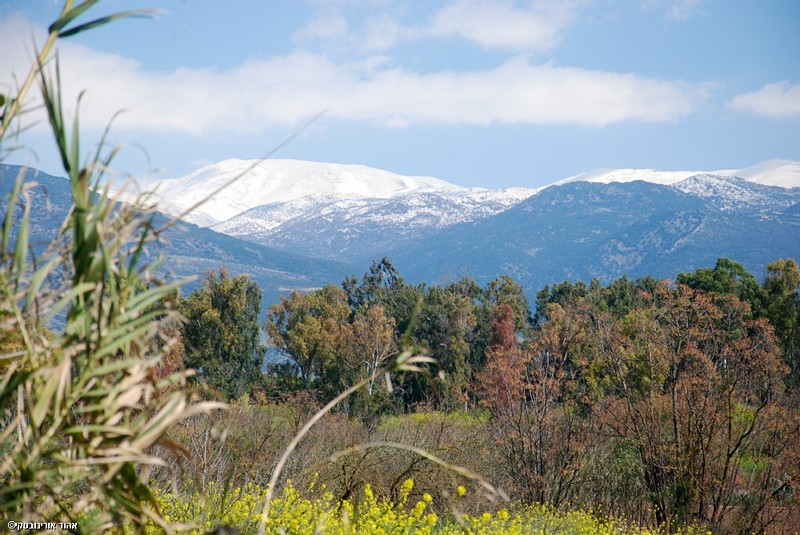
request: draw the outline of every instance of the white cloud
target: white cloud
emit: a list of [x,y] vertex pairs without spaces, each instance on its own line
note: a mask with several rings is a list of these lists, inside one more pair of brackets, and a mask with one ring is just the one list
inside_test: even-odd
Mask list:
[[401,125],[419,122],[459,123],[485,125],[495,123],[568,124],[603,126],[625,120],[656,121],[672,121],[689,114],[704,96],[704,89],[629,75],[547,65],[532,65],[522,58],[515,58],[495,69],[468,73],[445,72],[421,75],[398,69],[382,73],[361,88],[363,98],[354,101],[355,106],[349,113]]
[[19,14],[13,14],[4,20],[0,20],[0,57],[0,92],[5,94],[16,87],[15,77],[20,83],[22,77],[27,74],[28,69],[35,57],[35,51],[32,37],[36,38],[40,45],[44,39],[44,34],[41,28],[33,28],[29,21]]
[[[622,121],[675,121],[690,114],[707,96],[707,87],[632,75],[552,65],[537,65],[522,57],[512,58],[496,68],[468,72],[446,71],[422,74],[389,65],[380,57],[355,63],[337,62],[306,51],[250,62],[229,70],[181,68],[171,72],[147,72],[140,63],[65,41],[61,47],[62,70],[67,104],[72,103],[80,90],[88,88],[82,113],[85,126],[102,127],[113,113],[122,108],[129,110],[116,121],[117,128],[200,134],[227,132],[239,134],[255,133],[272,124],[296,124],[330,107],[329,116],[345,120],[378,122],[394,127],[422,123],[469,124],[484,125],[495,123],[566,124],[601,126]],[[6,53],[0,59],[0,80],[4,80],[13,60]],[[0,36],[7,35],[7,23],[0,23]],[[8,38],[0,38],[0,49],[7,50]]]
[[394,16],[386,14],[379,17],[370,18],[364,22],[364,30],[360,45],[362,50],[368,52],[388,50],[394,46],[400,40],[409,34],[409,30],[405,28],[398,22]]
[[334,4],[321,7],[311,21],[294,33],[294,40],[301,45],[322,45],[325,50],[343,52],[355,52],[359,54],[366,55],[391,49],[401,40],[412,36],[416,30],[403,26],[393,13],[384,10],[380,15],[366,17],[361,21],[352,23],[338,10],[342,7]]
[[643,11],[659,10],[666,9],[663,17],[666,21],[675,22],[685,22],[699,13],[700,7],[706,0],[640,0],[640,6]]
[[[402,5],[388,5],[383,3],[319,5],[318,14],[294,36],[301,42],[325,41],[363,53],[389,50],[399,42],[435,38],[456,38],[475,43],[487,49],[500,49],[521,52],[539,52],[550,49],[560,41],[562,32],[574,22],[579,4],[585,0],[528,0],[520,4],[515,0],[447,0],[425,20],[407,21],[402,18],[409,13]],[[361,15],[368,13],[358,22],[348,23],[339,10],[347,7]],[[352,13],[354,20],[360,18]]]
[[572,23],[575,17],[576,3],[572,1],[555,2],[549,1],[532,1],[528,7],[518,7],[513,0],[453,0],[435,13],[429,27],[423,32],[434,36],[457,36],[477,43],[486,48],[497,48],[526,51],[539,51],[549,49],[558,42],[561,32]]
[[754,114],[777,118],[800,118],[800,83],[791,84],[788,80],[776,83],[767,84],[760,89],[753,92],[746,93],[735,96],[729,103],[729,107]]
[[295,33],[295,39],[302,41],[318,39],[326,39],[326,40],[343,38],[347,35],[349,28],[349,23],[341,14],[335,13],[325,13],[317,16]]
[[669,20],[681,22],[689,19],[694,14],[701,4],[702,0],[677,0],[672,5],[667,13],[665,18]]

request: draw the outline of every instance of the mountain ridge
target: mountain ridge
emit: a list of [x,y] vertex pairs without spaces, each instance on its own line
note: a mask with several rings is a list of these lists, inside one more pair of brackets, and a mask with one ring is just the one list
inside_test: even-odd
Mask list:
[[292,201],[310,195],[324,195],[339,198],[389,198],[394,196],[425,191],[440,191],[463,192],[469,189],[431,177],[419,177],[405,176],[361,165],[337,164],[284,159],[252,160],[229,159],[199,169],[182,177],[148,182],[145,187],[156,189],[156,197],[168,203],[161,208],[175,216],[176,209],[185,210],[240,175],[236,181],[210,199],[195,214],[191,214],[188,220],[206,226],[208,221],[219,223],[252,208],[268,203]]
[[[427,238],[451,225],[477,221],[496,215],[552,187],[577,182],[613,184],[641,180],[712,198],[717,208],[746,204],[765,213],[788,207],[794,197],[791,193],[782,196],[762,183],[773,182],[786,185],[800,184],[800,163],[786,160],[770,160],[742,170],[713,172],[636,170],[631,169],[599,170],[564,179],[544,188],[517,187],[500,189],[467,188],[429,177],[407,177],[362,166],[283,160],[256,161],[226,160],[180,178],[160,182],[165,186],[162,197],[185,208],[254,163],[257,171],[244,177],[227,191],[188,218],[192,222],[253,242],[314,257],[358,263],[379,257],[387,250],[401,248]],[[191,189],[189,196],[181,198],[180,189]],[[736,178],[737,173],[750,178]],[[266,198],[271,202],[258,204]]]
[[763,185],[781,187],[786,189],[800,187],[800,162],[782,159],[774,159],[764,161],[748,167],[734,170],[698,171],[672,171],[649,169],[599,169],[582,173],[556,181],[552,185],[560,185],[571,182],[580,181],[605,183],[618,182],[628,182],[639,180],[665,185],[673,185],[696,175],[714,175],[728,177],[738,177],[750,182]]
[[373,252],[389,244],[396,245],[419,239],[453,224],[478,220],[502,212],[529,196],[527,191],[486,190],[459,193],[443,192],[425,192],[405,194],[384,199],[366,198],[332,199],[320,196],[308,196],[292,201],[258,206],[212,227],[214,230],[271,246],[330,259],[344,258],[351,262],[368,257]]
[[[630,173],[617,174],[625,180],[573,180],[533,191],[523,188],[494,190],[453,187],[437,190],[437,183],[392,181],[383,191],[384,197],[355,195],[338,196],[325,192],[257,206],[209,229],[186,223],[190,233],[168,252],[171,267],[196,273],[225,266],[251,275],[264,289],[265,303],[275,302],[282,293],[340,283],[344,276],[361,273],[370,262],[387,255],[409,281],[432,284],[470,275],[482,284],[503,274],[512,276],[532,294],[544,285],[567,280],[611,280],[622,275],[667,277],[711,265],[722,255],[740,262],[759,277],[767,263],[779,257],[800,257],[800,188],[761,184],[755,180],[774,180],[790,186],[800,179],[800,171],[794,176],[794,162],[779,161],[749,168],[750,179],[716,173],[695,173],[687,177],[669,176],[669,184],[631,179]],[[51,195],[67,195],[57,189],[67,183],[61,179],[48,187]],[[215,232],[220,229],[238,237]],[[49,223],[37,215],[39,224]]]
[[[668,186],[641,181],[602,183],[577,181],[548,188],[504,212],[477,222],[452,226],[408,248],[388,252],[396,266],[413,281],[433,281],[468,273],[482,283],[501,274],[508,274],[530,290],[565,280],[590,280],[595,278],[605,283],[623,275],[634,277],[648,275],[671,279],[678,273],[712,265],[719,256],[733,258],[758,275],[767,263],[779,257],[800,257],[800,210],[795,213],[798,203],[772,210],[768,216],[748,204],[736,205],[726,209],[716,206],[718,199],[697,196]],[[800,201],[800,190],[794,189],[795,199]]]
[[181,177],[146,181],[144,189],[155,189],[155,197],[161,201],[160,210],[173,215],[180,214],[238,175],[243,174],[241,178],[192,213],[188,214],[187,220],[202,226],[219,225],[256,207],[284,202],[299,205],[296,201],[308,197],[311,202],[315,197],[328,200],[361,199],[388,199],[401,196],[432,193],[456,195],[495,195],[507,193],[510,199],[518,201],[536,194],[549,187],[577,181],[609,183],[640,180],[666,185],[674,185],[696,175],[713,175],[727,177],[738,177],[752,183],[776,186],[788,189],[800,186],[800,162],[776,159],[763,162],[738,170],[696,171],[663,171],[651,169],[603,169],[586,172],[556,181],[547,186],[530,188],[521,186],[500,189],[463,187],[434,177],[406,176],[361,165],[314,162],[287,159],[259,160],[228,159],[199,169]]

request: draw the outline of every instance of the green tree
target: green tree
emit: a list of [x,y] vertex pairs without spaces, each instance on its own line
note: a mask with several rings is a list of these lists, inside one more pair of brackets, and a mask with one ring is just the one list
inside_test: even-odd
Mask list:
[[536,311],[533,319],[534,325],[540,325],[548,319],[547,314],[548,303],[556,303],[563,307],[574,302],[579,298],[586,298],[588,293],[587,285],[581,281],[575,282],[565,281],[552,286],[547,285],[536,293]]
[[800,295],[798,291],[800,287],[800,271],[795,260],[790,258],[777,260],[767,265],[767,274],[762,286],[763,313],[773,326],[777,337],[784,352],[785,358],[791,369],[790,380],[795,385],[800,383]]
[[547,315],[548,305],[552,303],[559,304],[563,309],[582,300],[601,310],[607,311],[616,317],[622,317],[634,308],[644,306],[647,300],[647,296],[654,293],[659,284],[657,280],[652,277],[648,276],[633,280],[624,275],[607,285],[603,286],[598,279],[593,279],[589,286],[580,281],[574,283],[568,281],[546,286],[536,294],[536,310],[533,320],[534,325],[540,326],[549,319]]
[[614,317],[623,317],[634,308],[646,305],[646,295],[652,295],[658,285],[658,281],[650,276],[643,277],[633,281],[624,275],[611,283],[596,290],[591,289],[587,301],[603,310],[608,310]]
[[735,295],[741,301],[748,303],[754,316],[760,315],[761,302],[759,285],[755,277],[746,270],[743,265],[727,258],[718,258],[714,268],[702,268],[690,273],[682,273],[678,275],[677,282],[707,293]]
[[218,274],[211,272],[206,274],[204,286],[180,302],[180,310],[187,320],[184,326],[185,362],[187,367],[197,369],[199,376],[228,399],[236,398],[252,390],[253,386],[259,384],[261,379],[261,368],[265,352],[260,340],[259,320],[261,292],[257,285],[246,275],[239,275],[232,278],[224,268]]
[[368,272],[363,275],[360,285],[356,277],[348,277],[342,282],[342,287],[347,296],[347,301],[354,316],[360,310],[376,304],[381,305],[388,316],[394,320],[397,337],[401,339],[407,331],[424,291],[422,287],[407,284],[388,258],[384,257],[379,261],[372,263]]
[[[427,290],[414,332],[414,336],[418,344],[429,349],[431,356],[436,359],[445,374],[445,381],[439,402],[449,406],[457,406],[465,401],[472,377],[471,352],[477,324],[475,299],[470,294],[472,286],[463,281],[443,287],[435,286]],[[420,375],[414,378],[420,381],[419,388],[430,391],[429,385],[425,385],[425,379],[437,381],[433,376],[427,377]]]
[[279,303],[270,308],[266,325],[270,344],[295,363],[300,374],[304,388],[318,387],[328,393],[334,395],[348,386],[345,359],[350,346],[352,331],[350,320],[351,311],[345,291],[334,285],[329,285],[310,293],[293,292],[289,297],[282,297]]
[[398,271],[386,256],[380,260],[371,264],[368,272],[364,274],[360,285],[357,278],[352,276],[345,279],[342,286],[348,297],[348,301],[353,311],[381,300],[385,293],[385,289],[394,289],[403,284],[403,280]]
[[503,275],[489,282],[483,294],[484,298],[484,302],[491,315],[495,308],[504,305],[509,305],[514,313],[515,328],[519,331],[524,331],[531,325],[531,312],[524,288],[511,277],[507,275]]

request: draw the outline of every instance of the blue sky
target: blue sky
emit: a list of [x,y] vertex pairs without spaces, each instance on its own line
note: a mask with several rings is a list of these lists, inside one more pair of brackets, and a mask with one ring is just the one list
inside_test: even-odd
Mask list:
[[[96,139],[111,114],[123,108],[110,139],[127,146],[118,166],[135,175],[180,176],[200,166],[226,158],[259,158],[322,110],[328,111],[274,157],[364,164],[404,174],[435,176],[464,186],[540,186],[590,169],[623,167],[692,170],[741,168],[772,158],[800,159],[800,3],[795,0],[532,0],[230,0],[106,0],[93,9],[95,15],[126,9],[157,7],[165,11],[153,19],[118,22],[63,42],[60,51],[65,90],[70,103],[85,89],[80,113],[89,139]],[[0,1],[0,92],[7,92],[32,56],[33,40],[43,41],[44,29],[57,15],[60,3],[50,0]],[[53,146],[41,124],[23,135],[24,148],[6,161],[29,163],[54,173],[58,168]]]

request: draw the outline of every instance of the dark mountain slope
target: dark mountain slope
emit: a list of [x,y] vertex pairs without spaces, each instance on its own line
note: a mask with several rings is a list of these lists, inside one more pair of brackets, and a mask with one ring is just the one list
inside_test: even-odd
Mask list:
[[396,264],[411,280],[434,281],[469,275],[483,282],[504,273],[513,276],[531,292],[546,284],[566,280],[589,280],[595,277],[607,282],[624,274],[633,277],[647,275],[674,277],[677,273],[713,264],[719,256],[735,258],[759,275],[766,263],[780,256],[800,256],[800,223],[792,217],[770,217],[753,210],[720,210],[705,199],[666,186],[638,181],[610,184],[575,182],[549,188],[502,213],[478,222],[450,227],[410,248],[390,253]]

